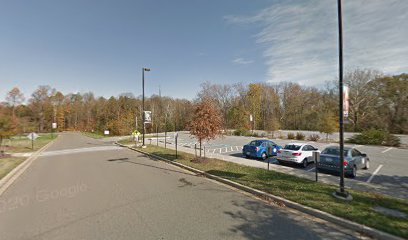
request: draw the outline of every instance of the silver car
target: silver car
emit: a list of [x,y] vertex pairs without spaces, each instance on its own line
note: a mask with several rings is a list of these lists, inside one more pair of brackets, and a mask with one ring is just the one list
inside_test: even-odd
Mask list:
[[[352,178],[356,177],[358,169],[369,169],[369,159],[367,155],[352,147],[344,147],[344,162],[341,164],[344,168],[344,174]],[[329,171],[340,172],[340,164],[339,160],[340,156],[340,150],[338,146],[329,146],[322,151],[320,156],[320,160],[317,164],[317,170],[325,170]]]

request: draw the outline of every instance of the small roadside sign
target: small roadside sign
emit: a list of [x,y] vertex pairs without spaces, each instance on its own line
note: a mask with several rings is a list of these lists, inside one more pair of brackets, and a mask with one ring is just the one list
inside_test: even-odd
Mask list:
[[174,135],[174,138],[177,139],[178,137],[178,133],[177,131]]
[[57,128],[57,123],[53,122],[52,124],[52,128],[55,129]]
[[28,139],[33,140],[37,139],[39,136],[39,135],[34,132],[33,132],[27,135],[27,137]]
[[104,133],[104,135],[109,135],[110,134],[109,130],[105,130]]
[[38,138],[40,136],[34,132],[33,132],[29,134],[28,133],[27,138],[31,140],[32,150],[34,150],[34,140]]
[[136,130],[132,132],[132,135],[135,136],[139,136],[141,133],[137,130]]
[[253,121],[253,117],[251,113],[249,117],[250,121],[251,123]]

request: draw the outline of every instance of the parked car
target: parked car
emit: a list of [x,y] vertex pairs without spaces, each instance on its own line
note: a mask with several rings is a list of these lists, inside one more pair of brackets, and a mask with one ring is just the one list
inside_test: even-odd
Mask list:
[[[357,176],[357,169],[369,169],[369,157],[364,153],[362,153],[355,148],[351,147],[345,147],[343,152],[344,156],[344,160],[342,165],[344,168],[344,172],[346,176],[353,178]],[[320,170],[333,171],[339,173],[340,171],[339,164],[340,150],[338,146],[329,146],[322,151],[320,156],[320,160],[317,165],[317,169]]]
[[277,156],[277,161],[280,163],[285,162],[289,162],[299,164],[305,169],[310,162],[314,162],[313,156],[313,152],[319,150],[313,146],[309,144],[301,143],[289,143],[282,149],[278,151]]
[[264,160],[271,156],[276,156],[277,152],[282,148],[275,143],[269,140],[263,139],[260,140],[254,140],[247,144],[243,146],[242,152],[245,157],[248,158],[252,157],[257,158],[261,158]]

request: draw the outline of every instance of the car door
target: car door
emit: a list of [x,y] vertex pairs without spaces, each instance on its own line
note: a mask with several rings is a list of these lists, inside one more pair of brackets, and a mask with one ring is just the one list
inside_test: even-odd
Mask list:
[[307,158],[308,163],[309,162],[312,162],[313,161],[312,156],[313,155],[312,150],[314,149],[313,147],[309,145],[305,145],[304,147],[303,145],[303,151]]
[[266,142],[267,150],[267,155],[270,156],[272,155],[273,151],[273,144],[270,142]]
[[361,154],[357,149],[353,149],[351,153],[352,154],[352,158],[354,162],[354,164],[358,167],[356,168],[361,168],[362,166],[362,158]]

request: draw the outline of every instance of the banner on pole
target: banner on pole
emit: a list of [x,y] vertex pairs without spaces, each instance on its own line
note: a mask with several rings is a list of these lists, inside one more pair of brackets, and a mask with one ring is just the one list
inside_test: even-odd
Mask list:
[[343,86],[343,118],[346,119],[348,118],[349,114],[349,87],[347,86]]
[[151,111],[144,111],[144,123],[151,123],[152,121],[152,116]]

